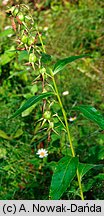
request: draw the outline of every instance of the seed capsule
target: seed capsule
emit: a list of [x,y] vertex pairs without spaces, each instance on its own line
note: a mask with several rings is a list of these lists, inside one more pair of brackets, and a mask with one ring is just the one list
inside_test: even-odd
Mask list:
[[34,37],[29,37],[28,40],[28,46],[30,46],[34,43],[35,39]]
[[51,112],[49,111],[45,111],[44,115],[43,113],[43,118],[47,120],[50,120],[51,116]]
[[28,39],[27,35],[23,35],[23,38],[22,36],[21,41],[23,44],[27,44]]
[[31,63],[35,63],[37,59],[35,54],[31,53],[29,56],[29,62]]

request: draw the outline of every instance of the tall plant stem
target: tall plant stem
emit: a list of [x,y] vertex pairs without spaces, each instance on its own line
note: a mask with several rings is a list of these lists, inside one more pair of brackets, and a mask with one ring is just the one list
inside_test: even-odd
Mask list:
[[84,200],[83,192],[82,187],[81,180],[78,168],[77,170],[77,177],[79,186],[81,199]]
[[[56,82],[54,78],[54,75],[52,70],[50,70],[50,72],[52,79],[56,95],[60,106],[62,111],[66,127],[66,129],[67,133],[70,146],[73,158],[74,156],[75,158],[75,153],[72,141],[71,135],[69,129],[67,118],[66,113],[63,106],[58,90]],[[77,177],[79,186],[81,199],[84,200],[83,192],[81,182],[80,173],[79,175],[79,171],[77,168]],[[40,35],[38,31],[39,38],[42,46],[42,48],[44,53],[46,53],[44,45],[42,40],[41,33]]]
[[58,89],[54,78],[53,72],[51,71],[52,80],[54,85],[55,90],[58,101],[62,111],[65,123],[68,136],[68,138],[70,145],[72,153],[72,156],[75,157],[75,152],[73,147],[72,142],[71,136],[69,130],[68,123],[65,110],[64,109],[61,99],[59,95]]
[[[59,94],[55,79],[54,80],[54,75],[52,71],[53,70],[50,71],[51,75],[55,90],[58,101],[62,111],[66,127],[66,130],[68,135],[68,139],[69,141],[72,154],[73,157],[75,157],[75,153],[74,148],[72,142],[71,134],[70,133],[67,119],[66,112],[65,111],[60,97]],[[81,199],[84,200],[83,192],[81,182],[80,175],[78,169],[77,170],[77,177],[79,186]]]
[[43,52],[46,53],[45,49],[41,35],[37,29],[38,33],[39,39],[42,46]]

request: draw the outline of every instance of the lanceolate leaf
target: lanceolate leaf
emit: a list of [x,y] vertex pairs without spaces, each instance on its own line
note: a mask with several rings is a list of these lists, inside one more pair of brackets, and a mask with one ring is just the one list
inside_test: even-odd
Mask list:
[[2,130],[0,130],[0,137],[4,138],[5,139],[10,140],[11,138]]
[[84,57],[88,57],[88,55],[81,55],[79,56],[72,56],[64,59],[58,60],[54,67],[53,72],[55,74],[62,70],[66,65],[76,60]]
[[16,132],[14,136],[13,137],[13,138],[17,138],[21,136],[23,133],[23,132],[22,128],[19,128]]
[[58,200],[66,190],[68,187],[70,183],[73,179],[76,173],[77,168],[78,164],[78,158],[74,157],[70,157],[66,156],[61,159],[60,160],[57,165],[56,167],[53,175],[51,184],[50,189],[50,199],[54,200]]
[[43,93],[37,96],[33,96],[27,100],[25,104],[18,109],[10,118],[16,117],[16,116],[20,114],[24,111],[30,107],[34,104],[42,100],[42,99],[50,96],[54,94],[51,92],[46,92],[48,93]]
[[96,123],[100,126],[100,128],[104,130],[104,116],[100,114],[101,113],[94,108],[94,107],[86,105],[82,105],[74,107],[74,110],[78,110],[81,111],[82,114],[89,119]]
[[80,178],[82,178],[88,171],[96,166],[96,165],[91,164],[87,164],[79,163],[78,167],[79,175],[80,173]]

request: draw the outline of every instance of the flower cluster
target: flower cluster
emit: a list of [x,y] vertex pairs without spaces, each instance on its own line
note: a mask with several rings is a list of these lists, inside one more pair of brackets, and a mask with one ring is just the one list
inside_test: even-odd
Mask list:
[[65,91],[61,94],[64,96],[68,95],[69,93],[69,91]]

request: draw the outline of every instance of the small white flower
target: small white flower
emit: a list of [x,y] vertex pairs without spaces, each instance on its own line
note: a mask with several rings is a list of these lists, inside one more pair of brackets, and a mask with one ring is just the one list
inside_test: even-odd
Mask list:
[[48,27],[46,25],[44,28],[44,31],[47,31],[48,29]]
[[61,94],[64,96],[65,96],[69,94],[69,91],[66,91]]
[[39,158],[47,157],[48,155],[47,151],[48,153],[48,151],[42,148],[41,149],[40,148],[36,154],[39,155]]
[[75,115],[74,117],[70,117],[69,120],[70,122],[74,122],[72,121],[76,120],[77,117]]

